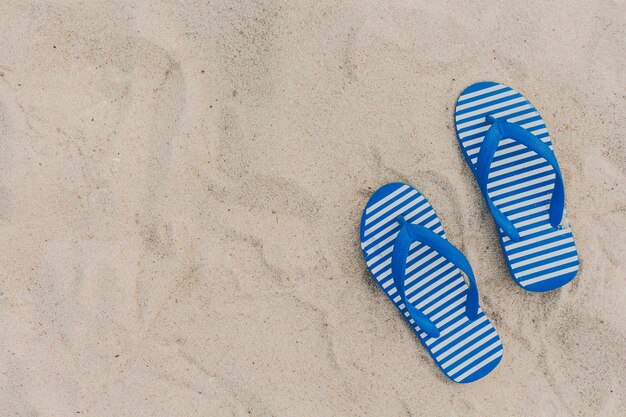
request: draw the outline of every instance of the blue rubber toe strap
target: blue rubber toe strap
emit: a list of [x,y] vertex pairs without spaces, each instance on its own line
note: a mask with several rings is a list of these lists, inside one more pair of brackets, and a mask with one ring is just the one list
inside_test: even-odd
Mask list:
[[564,208],[564,186],[560,169],[554,153],[545,143],[525,129],[518,125],[487,115],[487,120],[491,125],[482,143],[477,162],[477,176],[478,182],[497,225],[514,241],[520,241],[519,233],[511,221],[496,207],[488,193],[487,188],[491,164],[500,141],[504,139],[509,138],[524,145],[535,152],[552,166],[555,172],[555,184],[550,204],[549,213],[550,222],[553,227],[557,227],[562,219]]
[[411,244],[417,241],[427,245],[465,273],[469,281],[469,289],[467,294],[466,307],[467,316],[473,321],[478,315],[479,301],[478,292],[473,272],[469,263],[463,254],[445,239],[425,227],[408,223],[401,216],[397,218],[401,228],[394,242],[394,247],[392,255],[392,274],[396,288],[403,301],[406,308],[418,327],[431,337],[439,337],[439,331],[435,325],[425,314],[420,311],[408,300],[405,290],[405,282],[406,266]]

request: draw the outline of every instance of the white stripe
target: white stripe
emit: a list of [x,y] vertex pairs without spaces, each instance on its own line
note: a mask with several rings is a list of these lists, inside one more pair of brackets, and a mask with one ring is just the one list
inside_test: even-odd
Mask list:
[[[365,241],[361,243],[362,250],[366,248],[386,234],[395,228],[399,228],[397,223],[392,223],[387,227]],[[368,253],[370,252],[372,251],[368,251]]]
[[[466,310],[465,309],[464,307],[458,309],[453,313],[448,316],[439,323],[436,323],[437,327],[439,328],[443,328],[443,326],[454,319],[460,315],[464,314]],[[456,303],[457,302],[453,303],[456,304]]]
[[543,158],[537,158],[530,161],[506,168],[500,170],[494,171],[490,171],[488,178],[490,180],[493,178],[499,177],[506,174],[513,172],[518,171],[522,172],[522,169],[527,168],[531,166],[538,165],[542,163],[547,163]]
[[473,362],[480,358],[497,347],[501,346],[501,341],[497,339],[497,341],[488,346],[477,353],[457,366],[448,373],[451,375],[453,375],[457,373]]
[[453,288],[460,285],[466,281],[461,279],[459,280],[455,280],[451,282],[443,288],[438,291],[427,298],[421,301],[417,306],[418,309],[420,309],[427,305],[436,299],[443,294],[449,291]]
[[457,114],[460,111],[475,107],[489,102],[496,101],[502,98],[517,94],[520,94],[513,90],[512,89],[507,91],[480,99],[469,102],[461,105],[457,105],[456,110]]
[[374,275],[375,275],[382,269],[390,265],[391,263],[391,256],[390,258],[380,264],[376,267],[371,269],[371,273]]
[[578,257],[576,254],[575,256],[548,263],[526,270],[514,273],[515,277],[519,279],[525,276],[531,275],[534,273],[539,272],[559,266],[570,263],[578,261]]
[[[392,272],[391,268],[387,268],[389,269],[386,269],[375,277],[378,281],[381,282],[389,276],[390,276]],[[386,288],[386,285],[388,284],[383,284],[383,288]],[[390,283],[392,281],[391,279]]]
[[551,196],[551,194],[546,194],[535,198],[526,200],[500,209],[503,213],[505,213],[524,207],[528,207],[536,203],[548,200],[550,200]]
[[[438,223],[439,219],[435,216],[435,218],[426,224],[421,223],[431,216],[435,215],[434,211],[433,212],[432,208],[418,218],[409,222],[410,224],[420,225],[424,227],[429,228]],[[415,215],[424,210],[422,206],[407,215],[406,218],[410,218]]]
[[[526,146],[522,144],[517,145],[513,147],[507,148],[503,148],[506,146],[517,141],[508,138],[500,141],[498,145],[498,150],[494,153],[494,157],[496,158],[502,155],[514,152],[525,148]],[[468,156],[472,156],[479,153],[482,147],[477,147],[467,150]],[[546,129],[545,128],[532,131],[529,132],[536,136],[545,133]],[[542,138],[537,138],[546,143],[550,141],[550,136],[546,136]],[[477,158],[472,158],[472,163],[476,162]],[[482,143],[482,139],[480,142]]]
[[[519,234],[520,238],[533,234],[543,231],[553,229],[552,225],[548,223],[548,224],[541,225],[534,228],[533,228],[519,232]],[[511,240],[509,236],[504,236],[502,240],[505,243]]]
[[528,246],[537,242],[550,239],[558,236],[571,233],[570,229],[562,229],[549,233],[529,239],[516,242],[505,245],[506,252],[508,251],[522,247]]
[[555,174],[552,173],[545,176],[525,181],[494,191],[490,192],[489,195],[494,198],[500,195],[509,193],[509,192],[517,190],[552,180],[555,178]]
[[[513,139],[502,139],[498,144],[498,150],[494,154],[494,160],[498,161],[498,158],[504,155],[518,151],[527,147],[522,144],[510,147],[506,147],[506,146],[516,142],[518,142]],[[475,147],[475,148],[468,150],[467,153],[470,157],[471,156],[478,154],[482,147]],[[549,136],[545,136],[538,139],[547,144],[551,141]],[[531,131],[530,133],[538,135],[542,133],[539,129],[536,131]],[[476,163],[477,157],[471,159],[472,163]]]
[[[368,256],[384,247],[388,243],[396,238],[399,232],[399,231],[392,234],[388,237],[382,241],[377,242],[374,246],[370,248],[365,250]],[[364,248],[374,242],[368,242],[361,244]],[[441,230],[441,226],[436,229],[432,231],[438,234]],[[393,249],[393,244],[392,246],[381,253],[384,253]],[[392,228],[398,226],[395,223]],[[381,235],[382,237],[386,232]],[[373,239],[373,240],[376,241],[377,239]]]
[[[507,145],[516,142],[512,139],[504,139],[499,142],[498,147],[502,148],[497,150],[494,154],[493,161],[497,160],[496,158],[504,154],[512,153],[513,152],[525,148],[525,146],[520,144],[510,148],[503,148]],[[479,153],[483,146],[468,150],[467,153],[468,156],[472,156],[471,161],[472,164],[476,164],[478,160],[478,156],[473,156]]]
[[[549,223],[544,223],[529,229],[524,230],[519,232],[520,240],[524,237],[529,235],[538,233],[544,231],[554,229],[552,225]],[[506,243],[512,240],[509,236],[503,236],[502,241],[504,243]],[[500,230],[503,232],[502,228]]]
[[[491,340],[495,337],[497,337],[497,333],[494,332],[485,338],[477,340],[472,344],[462,351],[456,354],[440,366],[446,368],[460,359],[479,346]],[[459,349],[473,341],[488,331],[494,328],[489,326],[485,326],[478,331],[474,333],[470,336],[455,346],[455,349],[450,349],[443,354],[437,357],[437,360],[440,362],[444,359],[450,355],[456,353]]]
[[536,216],[527,220],[513,223],[514,227],[518,229],[533,224],[542,222],[549,219],[549,214],[544,214],[546,215]]
[[460,287],[460,288],[454,291],[431,306],[424,310],[424,314],[428,314],[434,311],[442,305],[446,303],[453,298],[460,294],[467,289],[465,288],[467,287]]
[[410,208],[421,202],[423,198],[421,195],[422,199],[418,198],[411,201],[403,205],[389,215],[373,224],[364,232],[364,236],[367,236],[384,225],[390,222],[395,220],[397,217]]
[[[363,250],[372,243],[379,239],[393,229],[399,226],[397,223],[392,223],[384,229],[380,231],[375,235],[366,240],[362,245]],[[415,215],[421,211],[425,207],[429,206],[428,202],[424,203],[405,216],[405,218],[408,221]],[[420,223],[422,218],[427,218],[426,215],[430,213],[435,214],[431,207],[429,211],[418,219],[409,221],[413,224]]]
[[424,245],[420,242],[414,242],[410,245],[410,249],[409,252],[410,252],[414,250],[419,246],[423,246],[414,252],[409,254],[407,258],[407,263],[409,263],[415,259],[423,254],[431,248],[425,245]]
[[[520,115],[506,120],[510,123],[516,123],[522,120],[524,120],[533,117],[540,116],[538,112],[536,111],[532,111],[532,112]],[[541,119],[541,120],[543,124],[543,119]]]
[[392,252],[393,248],[393,246],[391,246],[385,250],[381,252],[377,255],[373,257],[366,262],[368,266],[369,267],[370,267],[377,262],[386,257]]
[[[458,300],[451,304],[447,307],[438,313],[432,316],[431,320],[438,328],[442,328],[446,324],[463,313],[464,315],[466,310],[464,306],[463,306],[456,311],[445,318],[438,322],[436,320],[466,301],[466,296],[463,296]],[[438,338],[433,338],[427,339],[428,335],[425,333],[421,333],[420,335],[424,341],[425,340],[427,345],[429,345],[435,341],[440,339]],[[479,315],[483,313],[483,310],[479,307],[478,312]]]
[[513,182],[532,176],[553,170],[552,165],[546,165],[548,166],[541,167],[533,170],[527,171],[499,180],[489,182],[487,188],[489,189],[494,188],[507,183]]
[[[418,271],[412,274],[405,272],[405,293],[407,294],[411,292],[407,290],[406,289],[407,287],[411,282],[415,281],[415,275],[416,275],[421,271]],[[429,279],[424,279],[419,282],[415,284],[414,283],[416,289],[417,288],[427,283]],[[384,272],[387,274],[392,272],[392,271],[391,267]],[[427,247],[425,247],[429,249],[431,248]],[[412,289],[415,287],[411,287]],[[437,252],[432,252],[435,253]]]
[[[484,139],[484,135],[478,138],[473,139],[469,140],[464,139],[468,137],[479,133],[486,132],[490,128],[491,124],[488,124],[459,134],[459,138],[461,139],[464,148],[466,148],[480,142]],[[531,112],[506,120],[510,123],[514,123],[534,117],[538,116],[538,112]],[[543,120],[541,119],[535,121],[524,124],[520,124],[520,126],[526,129],[540,125],[544,124]]]
[[[436,338],[431,338],[425,342],[428,347],[429,346],[437,341],[443,340],[446,336],[450,334],[455,330],[464,325],[470,322],[468,317],[465,315],[466,311],[465,306],[463,306],[449,316],[444,320],[442,320],[442,324],[436,323],[437,328],[440,329],[443,327],[443,322],[447,323],[460,315],[464,316],[444,330],[440,330],[440,336]],[[462,297],[465,299],[466,297]],[[483,311],[479,309],[481,312]],[[441,355],[441,353],[438,354]],[[437,355],[434,356],[437,357]]]
[[432,352],[435,353],[439,351],[444,347],[448,345],[469,331],[473,329],[479,325],[484,323],[487,319],[486,315],[481,317],[475,320],[469,325],[465,327],[460,331],[451,336],[447,339],[436,346],[432,348]]
[[506,158],[492,162],[491,167],[492,170],[497,167],[505,165],[524,159],[534,156],[539,157],[537,153],[531,150],[528,151],[521,154]]
[[534,127],[541,126],[543,127],[538,130],[536,131],[539,133],[534,133],[535,135],[547,132],[547,129],[543,120],[539,119],[525,124],[520,124],[521,127],[527,130]]
[[[573,237],[571,236],[564,239],[560,240],[546,244],[513,254],[508,256],[509,261],[523,257],[555,247],[561,246],[568,243],[573,243]],[[572,246],[573,248],[576,246]]]
[[[501,118],[508,115],[521,112],[525,110],[532,109],[532,107],[529,103],[524,105],[520,106],[491,115],[495,118]],[[481,118],[474,119],[461,124],[457,124],[457,132],[467,127],[473,126],[478,124],[482,124],[486,122],[486,117],[479,117]]]
[[[471,145],[480,144],[484,141],[485,135],[484,135],[472,140],[464,142],[464,149],[466,149],[468,155],[473,155],[479,152],[482,146],[478,146],[468,149],[470,146],[469,142],[472,142]],[[501,147],[511,143],[515,142],[515,140],[508,138],[504,138],[497,144]]]
[[[409,255],[406,262],[407,264],[431,248],[427,247],[429,246],[425,246]],[[370,271],[374,275],[379,272],[381,268],[385,267],[391,264],[392,260],[390,256],[388,259],[381,263],[375,268]],[[414,242],[410,247],[410,251],[414,249],[415,247],[421,244],[418,242]],[[392,252],[393,246],[384,251],[385,252]],[[370,265],[368,262],[368,266]]]
[[[441,317],[442,317],[450,311],[460,305],[466,302],[467,296],[465,295],[445,308],[432,316],[431,319],[435,324],[443,326],[443,324],[447,323],[449,321],[447,317],[440,322],[442,323],[437,323],[436,320],[437,320]],[[465,310],[463,307],[463,311]]]
[[[433,274],[437,274],[443,268],[432,269],[442,264],[442,263],[447,260],[443,257],[439,257],[439,258],[430,264],[425,268],[417,271],[409,277],[407,277],[405,286],[413,282],[424,274],[428,272],[432,271]],[[425,283],[427,283],[427,280],[421,280]],[[446,263],[444,267],[448,264]]]
[[[466,137],[472,136],[478,133],[486,132],[492,126],[489,124],[484,126],[478,127],[471,130],[467,130],[463,133],[459,133],[459,137],[463,144],[463,148],[467,148],[483,140],[485,136],[484,135],[479,138],[469,140],[465,140]],[[524,120],[539,116],[539,112],[533,111],[534,112],[527,113],[507,119],[507,122],[511,123],[515,123],[520,122]],[[526,129],[536,126],[540,124],[544,124],[543,120],[540,119],[533,122],[529,122],[524,124],[519,125]]]
[[461,375],[454,378],[455,381],[461,381],[467,377],[488,364],[497,359],[503,355],[503,350],[500,350],[492,355],[486,359],[482,361],[475,366],[471,368],[467,371]]
[[576,246],[570,246],[563,249],[546,253],[546,254],[531,258],[510,265],[512,270],[513,270],[523,266],[529,265],[534,263],[548,259],[554,258],[564,254],[572,252],[576,252]]
[[407,283],[410,279],[410,283],[406,286],[411,285],[407,291],[407,293],[412,293],[425,286],[435,282],[435,278],[441,275],[442,271],[446,270],[454,266],[450,263],[445,263],[444,267],[438,268],[431,272],[420,280],[413,283],[415,279],[414,275],[418,273],[417,272],[413,275],[407,278]]
[[399,232],[395,232],[388,237],[382,241],[377,242],[374,246],[368,249],[366,249],[366,253],[369,255],[379,250],[387,244],[396,238]]
[[[391,269],[387,269],[389,270],[386,270],[382,273],[375,278],[380,282],[388,276],[391,275]],[[394,282],[393,279],[390,279],[381,286],[385,289]]]
[[366,209],[365,214],[368,215],[368,214],[395,197],[410,187],[407,185],[402,185],[402,186],[393,192],[389,194],[374,204],[370,206]]
[[[439,223],[439,219],[437,217],[429,222],[422,226],[432,230],[434,233],[438,233],[443,230],[441,225],[434,229],[430,229],[436,224]],[[445,239],[446,239],[445,234],[445,232],[441,237]]]
[[[461,304],[465,302],[467,296],[463,296],[463,297],[451,304],[447,307],[438,313],[431,317],[431,321],[439,328],[443,327],[447,323],[466,311],[464,307],[460,308],[456,311],[448,316],[439,323],[435,320],[440,317],[441,317],[450,311],[456,308]],[[420,335],[427,345],[429,345],[440,338],[429,338],[426,333],[421,333]]]
[[[433,216],[435,214],[432,208],[425,213],[423,215],[416,219],[411,221],[412,224],[420,224],[426,219],[429,217]],[[424,209],[420,206],[421,207],[417,209],[410,213],[409,212],[408,218],[412,217]]]
[[[384,207],[384,208],[372,215],[367,217],[365,223],[367,225],[373,221],[377,219],[392,209],[418,193],[415,189],[410,191],[401,197],[395,200],[390,204]],[[421,201],[425,199],[422,195],[419,199]]]
[[[420,260],[419,262],[413,265],[405,271],[405,283],[409,283],[415,280],[414,274],[410,276],[410,272],[411,272],[426,260]],[[407,263],[418,257],[431,248],[425,245],[417,251],[411,254],[407,258]],[[379,281],[384,278],[391,274],[393,268],[389,267],[382,272],[378,275],[373,270],[372,269],[372,273]],[[383,263],[376,268],[389,265],[392,261],[391,257]],[[413,242],[415,243],[411,244],[410,250],[414,249],[417,245],[418,246],[422,244],[418,242]],[[433,252],[426,256],[431,258],[438,253]],[[393,246],[391,246],[386,252],[389,250],[393,250]],[[386,289],[387,284],[382,286]]]
[[528,101],[522,96],[510,100],[476,110],[462,114],[463,115],[456,115],[455,120],[459,122],[478,115],[485,114],[495,111],[504,107],[508,107],[508,106]]
[[564,275],[578,270],[578,265],[571,267],[548,274],[544,275],[534,278],[519,282],[521,286],[531,285],[535,283]]
[[[450,272],[439,279],[435,280],[429,285],[418,293],[411,297],[410,301],[414,301],[421,298],[426,294],[445,282],[446,282],[456,275],[458,273],[458,269],[454,268]],[[416,290],[419,284],[415,284],[414,287],[416,287],[406,291],[408,295],[409,294]]]
[[512,221],[521,218],[534,214],[547,211],[549,208],[549,204],[545,205],[544,205],[537,207],[536,207],[508,216],[508,219]]
[[467,100],[474,97],[486,94],[491,92],[500,90],[508,87],[501,84],[497,84],[490,87],[470,93],[465,94],[460,96],[457,102],[459,102]]
[[454,267],[449,261],[446,265],[446,268],[440,268],[432,272],[413,284],[411,286],[407,291],[407,294],[410,294],[416,291],[426,285],[429,285],[440,280],[434,280],[440,274],[443,269]]
[[495,205],[499,208],[507,203],[521,199],[526,197],[543,193],[551,190],[555,187],[552,183],[544,186],[510,196],[499,199],[493,201],[494,205]]
[[441,339],[450,334],[454,332],[457,328],[461,327],[470,321],[469,320],[466,316],[465,316],[449,327],[445,329],[446,330],[440,332],[440,337],[439,335],[438,339]]
[[[440,255],[435,251],[432,252],[422,258],[417,262],[405,270],[405,276],[407,276],[413,271],[417,268],[421,266],[425,263],[432,259],[436,256]],[[423,249],[427,249],[425,250],[432,249],[426,245],[425,244]]]

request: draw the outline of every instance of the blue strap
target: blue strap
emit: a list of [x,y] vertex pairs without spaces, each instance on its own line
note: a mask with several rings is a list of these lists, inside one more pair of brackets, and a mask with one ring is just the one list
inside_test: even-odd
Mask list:
[[407,258],[410,250],[410,245],[414,242],[419,241],[433,249],[466,274],[469,280],[469,288],[466,303],[466,311],[469,319],[473,320],[477,317],[479,305],[478,292],[473,272],[469,263],[462,253],[445,239],[423,226],[408,223],[400,215],[397,219],[401,226],[400,230],[394,242],[394,247],[392,255],[392,273],[395,285],[409,313],[419,328],[431,337],[439,337],[439,331],[433,322],[423,313],[416,308],[407,298],[405,290],[405,279]]
[[482,143],[477,162],[477,176],[478,182],[497,225],[514,241],[519,241],[520,237],[519,233],[513,224],[494,204],[487,191],[488,180],[491,164],[500,141],[506,138],[512,139],[524,145],[535,152],[552,166],[555,172],[555,184],[550,204],[549,213],[550,222],[553,227],[557,227],[562,219],[564,208],[564,186],[560,169],[554,153],[544,142],[528,131],[520,126],[488,115],[486,119],[491,125]]

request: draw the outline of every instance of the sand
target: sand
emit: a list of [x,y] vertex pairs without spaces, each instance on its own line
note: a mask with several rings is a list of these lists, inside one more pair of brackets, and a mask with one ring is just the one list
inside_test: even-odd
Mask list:
[[[285,2],[122,2],[13,0],[0,3],[0,393],[0,416],[618,416],[626,410],[625,208],[625,2],[433,2],[307,1],[291,7]],[[567,208],[583,265],[576,281],[557,291],[534,295],[517,287],[508,274],[490,215],[459,149],[452,120],[455,98],[464,87],[478,80],[495,80],[518,88],[541,110],[550,130],[565,179]],[[358,226],[365,201],[378,186],[391,181],[405,181],[422,191],[437,210],[450,240],[467,255],[476,273],[483,305],[502,337],[506,353],[499,367],[486,379],[464,386],[447,381],[369,275],[359,249]]]

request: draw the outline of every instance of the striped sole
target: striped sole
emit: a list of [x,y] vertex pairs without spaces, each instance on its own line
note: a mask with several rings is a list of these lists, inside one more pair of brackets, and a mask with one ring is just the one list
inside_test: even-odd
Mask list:
[[[492,163],[487,190],[494,203],[513,223],[520,232],[521,239],[517,242],[512,241],[498,228],[504,254],[515,282],[524,289],[537,292],[550,290],[563,286],[574,278],[579,268],[579,260],[573,236],[565,212],[561,225],[555,229],[549,222],[548,209],[554,187],[555,173],[547,161],[528,148],[510,139],[503,139],[499,144]],[[481,82],[464,89],[457,102],[455,114],[456,130],[465,157],[475,175],[478,155],[485,135],[490,125],[486,123],[485,116],[489,114],[497,118],[505,118],[508,122],[517,124],[526,129],[552,148],[552,143],[544,121],[537,110],[522,94],[511,88],[494,82]]]
[[416,326],[396,290],[391,271],[391,259],[394,242],[400,227],[395,219],[401,214],[410,223],[423,225],[444,238],[445,234],[436,214],[426,199],[416,189],[401,183],[386,184],[375,192],[369,200],[363,213],[360,230],[361,245],[367,266],[379,286],[404,316],[443,373],[455,382],[466,383],[482,378],[497,366],[503,354],[503,347],[494,327],[481,309],[477,320],[469,321],[465,313],[465,303],[468,286],[457,268],[427,246],[416,242],[411,245],[406,268],[406,293],[410,302],[432,320],[440,331],[439,338],[429,337]]

